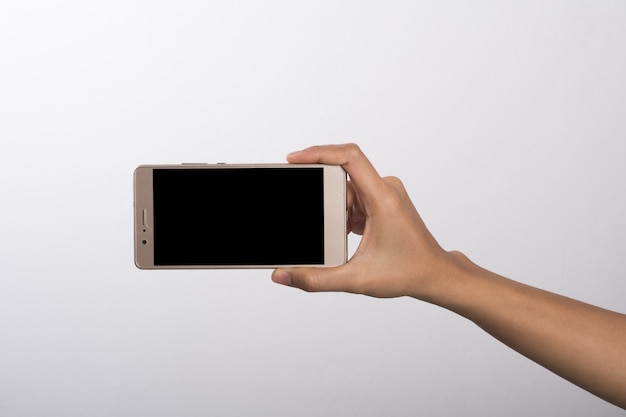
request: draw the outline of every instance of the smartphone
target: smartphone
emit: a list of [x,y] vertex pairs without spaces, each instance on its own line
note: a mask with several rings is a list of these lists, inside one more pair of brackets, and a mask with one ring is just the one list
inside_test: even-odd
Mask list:
[[134,207],[135,265],[142,269],[251,268],[273,268],[291,266],[336,266],[345,263],[347,259],[346,216],[346,172],[339,166],[319,165],[267,164],[241,165],[217,164],[182,164],[178,165],[141,165],[134,171]]

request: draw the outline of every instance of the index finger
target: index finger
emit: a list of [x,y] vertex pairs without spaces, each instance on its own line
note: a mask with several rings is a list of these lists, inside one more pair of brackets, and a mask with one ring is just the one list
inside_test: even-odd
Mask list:
[[314,163],[334,165],[341,165],[349,175],[355,189],[364,203],[368,204],[376,200],[374,199],[384,187],[384,182],[371,163],[359,147],[355,144],[344,144],[340,145],[333,145],[315,146],[299,151],[291,153],[286,157],[289,163]]

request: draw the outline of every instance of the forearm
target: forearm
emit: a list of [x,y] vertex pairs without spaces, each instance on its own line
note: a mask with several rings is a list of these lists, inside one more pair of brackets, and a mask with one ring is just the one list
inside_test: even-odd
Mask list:
[[419,297],[455,312],[467,318],[501,341],[539,364],[596,395],[626,409],[626,316],[522,284],[497,275],[475,265],[460,253],[449,253],[448,271],[426,297]]

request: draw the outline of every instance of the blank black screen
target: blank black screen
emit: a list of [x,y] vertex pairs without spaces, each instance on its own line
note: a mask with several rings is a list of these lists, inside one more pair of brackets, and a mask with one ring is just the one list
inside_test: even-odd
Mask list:
[[220,169],[157,169],[153,170],[154,228],[154,263],[161,266],[192,265],[267,265],[324,264],[324,231],[323,168],[225,168]]

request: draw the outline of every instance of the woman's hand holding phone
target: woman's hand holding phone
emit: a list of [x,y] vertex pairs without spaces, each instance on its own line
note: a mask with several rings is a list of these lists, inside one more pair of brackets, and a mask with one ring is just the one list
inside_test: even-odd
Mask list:
[[327,268],[282,268],[274,271],[272,278],[275,282],[310,291],[342,291],[380,297],[410,296],[442,306],[467,318],[510,347],[575,384],[622,408],[626,408],[626,315],[607,310],[511,280],[479,267],[459,252],[447,252],[442,249],[427,229],[399,179],[392,177],[381,178],[356,144],[312,147],[289,155],[287,160],[292,163],[318,163],[342,165],[350,177],[347,198],[348,230],[362,235],[360,245],[351,259],[342,266]]

